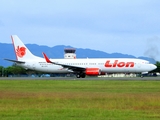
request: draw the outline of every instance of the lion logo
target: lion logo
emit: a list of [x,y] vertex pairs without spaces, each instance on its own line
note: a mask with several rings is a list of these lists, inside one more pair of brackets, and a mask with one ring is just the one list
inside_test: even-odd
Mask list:
[[22,58],[26,53],[26,48],[25,47],[21,47],[17,46],[16,53],[18,57]]

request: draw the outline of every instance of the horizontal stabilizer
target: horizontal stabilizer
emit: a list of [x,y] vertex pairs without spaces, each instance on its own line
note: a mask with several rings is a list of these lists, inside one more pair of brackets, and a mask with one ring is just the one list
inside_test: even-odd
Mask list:
[[24,63],[26,62],[14,60],[8,59],[3,59],[11,62],[20,63]]

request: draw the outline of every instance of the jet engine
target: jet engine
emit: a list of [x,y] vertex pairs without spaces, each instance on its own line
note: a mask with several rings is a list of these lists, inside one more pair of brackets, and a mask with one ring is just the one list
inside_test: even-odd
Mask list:
[[85,74],[91,76],[96,76],[101,74],[101,70],[98,68],[86,68]]

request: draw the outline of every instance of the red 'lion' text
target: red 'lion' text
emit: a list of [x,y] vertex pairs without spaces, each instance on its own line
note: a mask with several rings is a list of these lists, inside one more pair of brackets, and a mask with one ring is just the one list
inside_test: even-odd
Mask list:
[[119,68],[124,67],[134,67],[134,62],[120,62],[117,60],[114,61],[114,63],[110,63],[110,60],[107,60],[105,64],[105,67],[111,67],[109,68],[114,67],[121,67]]

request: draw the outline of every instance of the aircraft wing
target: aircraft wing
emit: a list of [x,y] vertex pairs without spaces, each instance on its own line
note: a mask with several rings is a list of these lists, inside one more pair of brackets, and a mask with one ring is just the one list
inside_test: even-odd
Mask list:
[[83,71],[87,68],[84,67],[81,67],[69,65],[59,63],[55,62],[53,62],[49,59],[45,53],[42,53],[47,63],[51,63],[57,65],[59,65],[65,68],[67,68],[73,71]]
[[11,62],[20,63],[26,63],[23,61],[13,60],[9,59],[3,59]]

